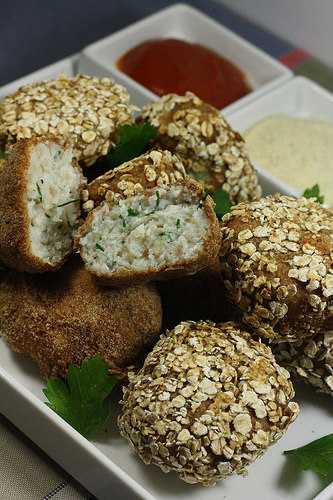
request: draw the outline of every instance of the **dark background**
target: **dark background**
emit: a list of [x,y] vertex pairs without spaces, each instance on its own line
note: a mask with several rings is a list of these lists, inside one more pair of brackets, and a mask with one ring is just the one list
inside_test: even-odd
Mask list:
[[[156,11],[178,2],[163,0],[52,0],[11,0],[0,0],[0,85],[4,84],[81,50],[85,46],[122,28]],[[244,22],[236,15],[215,0],[194,0],[184,2],[200,9],[250,40],[254,40],[260,45],[260,36],[263,40],[269,35],[259,29]],[[276,51],[281,51],[280,43],[276,41]]]

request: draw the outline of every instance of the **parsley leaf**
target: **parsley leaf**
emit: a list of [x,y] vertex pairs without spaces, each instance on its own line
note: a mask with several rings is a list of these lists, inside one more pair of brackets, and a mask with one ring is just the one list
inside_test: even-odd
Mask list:
[[179,229],[180,227],[180,223],[181,225],[180,219],[177,219],[176,224],[176,228]]
[[128,207],[128,216],[137,216],[139,215],[139,211],[130,207],[129,209]]
[[321,477],[325,479],[329,478],[333,478],[333,434],[329,434],[302,447],[284,452],[287,455],[303,470],[311,470],[318,474]]
[[103,246],[98,243],[96,243],[96,249],[97,249],[104,252],[105,250]]
[[107,157],[111,163],[113,168],[140,155],[146,151],[151,141],[156,138],[157,134],[156,128],[146,122],[145,123],[132,125],[124,125],[119,129],[118,140],[116,147],[108,153]]
[[39,196],[37,200],[38,203],[41,203],[43,199],[42,196],[41,190],[39,185],[37,181],[36,185],[38,193],[38,197]]
[[160,194],[158,190],[156,193],[156,200],[155,209],[156,211],[159,207],[160,203]]
[[109,375],[107,363],[100,356],[96,356],[82,362],[80,367],[70,364],[66,379],[58,379],[52,378],[48,379],[47,386],[43,391],[48,400],[46,404],[85,437],[88,437],[100,429],[106,422],[109,416],[110,411],[107,402],[105,401],[119,380],[118,376],[114,375]]
[[58,208],[66,206],[72,203],[75,203],[80,202],[80,199],[72,199],[74,200],[70,200],[61,204],[57,205],[57,207],[60,207]]
[[230,199],[228,192],[222,189],[220,189],[210,194],[213,199],[215,203],[215,212],[218,218],[221,219],[226,213],[230,212],[232,205],[233,205]]
[[321,193],[320,195],[320,188],[318,184],[316,184],[310,188],[305,189],[302,196],[308,199],[311,198],[315,198],[315,199],[319,204],[323,204],[324,202],[324,197]]

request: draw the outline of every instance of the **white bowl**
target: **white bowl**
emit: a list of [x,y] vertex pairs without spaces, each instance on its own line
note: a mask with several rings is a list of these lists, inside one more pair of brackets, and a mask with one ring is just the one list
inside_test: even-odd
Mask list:
[[52,79],[58,77],[62,73],[72,77],[76,73],[75,68],[77,61],[77,57],[75,54],[74,56],[63,59],[59,61],[48,66],[42,68],[30,74],[16,80],[4,86],[0,87],[0,99],[14,92],[19,88],[24,85],[40,81]]
[[224,109],[235,109],[241,103],[246,103],[269,89],[291,77],[292,74],[288,68],[228,29],[197,10],[184,4],[177,4],[144,19],[89,46],[82,53],[79,63],[79,71],[85,73],[101,76],[111,76],[127,88],[135,104],[140,105],[158,99],[156,95],[116,68],[116,61],[131,48],[148,39],[173,37],[199,43],[216,51],[233,62],[244,71],[254,91]]
[[[333,95],[315,83],[308,79],[303,77],[297,77],[289,80],[280,86],[261,96],[251,102],[238,107],[236,110],[227,109],[222,112],[233,128],[242,133],[259,121],[269,116],[276,114],[286,114],[295,117],[305,118],[308,117],[319,119],[330,120],[333,124]],[[255,164],[258,174],[260,183],[263,188],[264,194],[279,193],[297,196],[301,194],[291,183],[287,184],[269,173],[265,168],[265,165],[261,165]]]

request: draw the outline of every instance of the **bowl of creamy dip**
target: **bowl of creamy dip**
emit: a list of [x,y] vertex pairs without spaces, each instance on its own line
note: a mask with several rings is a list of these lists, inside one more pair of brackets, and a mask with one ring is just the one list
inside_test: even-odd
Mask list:
[[298,76],[271,92],[231,114],[226,114],[226,117],[233,127],[239,130],[245,139],[251,160],[257,167],[264,193],[280,192],[284,194],[301,195],[305,189],[317,184],[325,198],[325,204],[333,207],[333,98],[331,94],[309,80]]

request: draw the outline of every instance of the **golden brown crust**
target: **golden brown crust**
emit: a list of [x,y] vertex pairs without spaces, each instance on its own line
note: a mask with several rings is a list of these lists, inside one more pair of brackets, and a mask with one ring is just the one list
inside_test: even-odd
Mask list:
[[244,322],[254,329],[256,333],[273,341],[294,341],[320,334],[333,329],[333,213],[319,206],[314,200],[298,199],[280,195],[274,195],[249,204],[242,203],[232,208],[232,212],[224,217],[221,224],[222,232],[222,242],[220,256],[222,275],[231,300],[240,308]]
[[[35,136],[30,139],[23,139],[19,141],[10,148],[5,164],[1,170],[0,197],[0,260],[8,267],[21,271],[32,273],[38,273],[48,271],[53,271],[59,268],[67,258],[66,255],[62,261],[55,264],[51,264],[32,254],[31,249],[29,230],[30,222],[28,215],[27,198],[27,174],[29,167],[32,149],[39,143],[51,142],[55,142],[60,145],[59,138],[48,136],[39,137]],[[76,163],[74,166],[80,170]]]
[[143,108],[140,120],[147,120],[159,130],[156,144],[177,154],[183,162],[188,174],[203,184],[206,190],[210,192],[222,188],[229,192],[231,200],[235,203],[242,201],[250,201],[258,199],[261,193],[256,173],[248,157],[243,139],[239,133],[234,131],[216,108],[202,101],[192,93],[188,92],[183,96],[172,94],[166,95],[156,102],[147,105]]
[[160,331],[162,315],[160,297],[153,285],[140,286],[123,289],[115,289],[99,287],[85,270],[79,260],[75,259],[66,264],[63,269],[49,276],[47,280],[42,276],[21,274],[13,272],[3,274],[0,284],[0,304],[1,326],[0,334],[4,335],[13,351],[28,355],[36,361],[43,376],[65,376],[69,363],[79,364],[84,358],[100,354],[113,369],[121,369],[132,363],[144,348],[151,345]]

